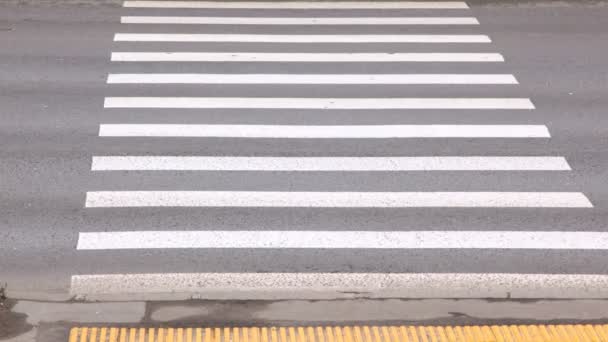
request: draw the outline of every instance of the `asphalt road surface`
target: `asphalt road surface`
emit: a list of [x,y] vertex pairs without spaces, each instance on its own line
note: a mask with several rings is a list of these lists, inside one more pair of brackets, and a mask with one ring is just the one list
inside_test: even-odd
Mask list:
[[604,3],[435,2],[277,3],[235,3],[131,1],[121,5],[0,5],[0,280],[15,297],[154,295],[165,293],[204,297],[343,295],[355,292],[363,295],[406,297],[608,297],[608,5]]

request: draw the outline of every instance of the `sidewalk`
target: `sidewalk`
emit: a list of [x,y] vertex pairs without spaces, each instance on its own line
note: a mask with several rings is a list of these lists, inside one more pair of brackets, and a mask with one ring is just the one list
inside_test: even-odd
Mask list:
[[[197,330],[202,341],[282,342],[283,339],[272,340],[273,331],[280,337],[283,331],[289,338],[285,342],[332,342],[329,336],[320,336],[317,327],[323,327],[323,335],[328,333],[325,327],[351,327],[347,329],[330,330],[334,342],[368,342],[368,332],[375,341],[387,331],[389,332],[384,342],[416,341],[410,327],[414,327],[420,341],[441,341],[442,333],[450,341],[450,330],[457,336],[461,330],[463,336],[471,335],[468,341],[509,341],[505,337],[517,330],[522,338],[544,336],[540,341],[552,341],[547,336],[566,336],[574,331],[584,331],[592,337],[590,325],[604,324],[608,322],[608,302],[604,300],[535,300],[529,301],[495,300],[389,300],[353,299],[312,301],[305,300],[261,301],[215,301],[197,300],[178,302],[73,302],[6,301],[4,314],[0,314],[0,327],[11,327],[0,332],[0,340],[14,342],[105,342],[197,342]],[[262,329],[246,330],[248,334],[235,338],[231,337],[235,330],[224,331],[223,327],[251,327],[266,328],[265,336]],[[592,328],[599,337],[594,341],[608,341],[600,334],[608,332],[607,326]],[[308,334],[310,330],[289,329],[291,327],[315,327],[314,341]],[[382,326],[377,336],[374,329],[365,326]],[[409,340],[403,334],[401,326],[406,326]],[[575,337],[566,337],[563,341],[576,341]],[[273,327],[288,328],[284,330],[268,330]],[[205,336],[205,328],[215,328]],[[150,340],[151,329],[155,329],[154,338]],[[547,326],[565,324],[564,328]],[[466,330],[455,326],[470,326]],[[428,339],[423,339],[424,334],[428,334]],[[524,338],[515,341],[529,341]],[[573,329],[572,325],[581,325]]]

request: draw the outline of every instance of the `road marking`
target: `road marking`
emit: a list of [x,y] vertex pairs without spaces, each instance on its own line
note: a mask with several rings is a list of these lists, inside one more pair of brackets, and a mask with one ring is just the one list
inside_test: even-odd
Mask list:
[[109,74],[107,82],[111,84],[241,84],[466,84],[519,84],[514,76],[509,74]]
[[608,232],[526,231],[256,231],[136,231],[114,232],[79,232],[77,250],[151,249],[213,249],[217,248],[258,249],[521,249],[576,250],[608,250]]
[[187,16],[183,17],[173,16],[125,16],[121,18],[121,23],[128,24],[195,24],[218,25],[479,25],[478,19],[472,17],[317,17],[313,18],[295,17],[201,17]]
[[254,52],[142,52],[114,52],[111,56],[111,61],[124,62],[341,62],[460,62],[504,62],[503,55],[496,53],[276,53]]
[[534,109],[533,103],[527,98],[286,98],[272,98],[252,97],[248,98],[232,97],[105,97],[104,108],[160,108],[187,109],[202,108],[267,109],[321,109],[325,110],[336,109]]
[[522,208],[589,208],[594,207],[584,194],[576,192],[343,192],[247,191],[93,191],[86,194],[86,207],[232,207],[297,207],[320,208],[378,208],[437,207]]
[[442,157],[216,157],[172,156],[94,156],[92,162],[92,171],[125,170],[142,170],[146,171],[167,170],[231,171],[561,171],[572,170],[564,157],[482,157],[472,156],[454,157],[450,156]]
[[240,42],[263,43],[490,43],[491,41],[489,37],[485,35],[401,35],[395,34],[373,35],[348,34],[346,35],[289,35],[267,34],[174,34],[152,33],[116,33],[113,41],[148,42]]
[[139,1],[124,1],[124,7],[155,8],[221,8],[262,9],[467,9],[469,8],[465,2],[455,1],[381,1],[375,2],[345,1],[320,1],[265,1],[267,2],[251,1],[242,2],[236,1]]
[[608,298],[608,275],[590,274],[524,274],[502,273],[304,273],[178,273],[74,275],[71,279],[71,291],[73,295],[178,293],[204,293],[207,297],[213,293],[234,295],[254,296],[266,293],[276,296],[300,296],[304,291],[308,296],[313,291],[320,291],[327,296],[327,291],[354,292],[361,292],[384,296],[415,298],[582,298]]
[[99,135],[103,137],[219,137],[242,138],[294,138],[315,139],[322,138],[335,139],[351,138],[355,139],[376,138],[549,138],[550,134],[546,125],[328,125],[324,126],[298,125],[207,125],[185,124],[101,124]]

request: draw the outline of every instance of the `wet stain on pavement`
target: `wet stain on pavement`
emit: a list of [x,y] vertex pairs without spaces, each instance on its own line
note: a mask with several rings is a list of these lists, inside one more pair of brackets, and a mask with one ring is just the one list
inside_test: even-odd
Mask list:
[[10,310],[16,305],[17,301],[6,298],[4,288],[0,288],[0,340],[8,339],[25,333],[32,330],[33,326],[27,323],[27,315],[20,313],[15,313]]

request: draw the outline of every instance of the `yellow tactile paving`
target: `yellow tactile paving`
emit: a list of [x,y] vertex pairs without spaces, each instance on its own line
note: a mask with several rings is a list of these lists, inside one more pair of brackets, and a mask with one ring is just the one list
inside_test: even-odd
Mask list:
[[77,327],[71,329],[68,342],[469,342],[608,342],[608,325],[544,325],[478,326],[363,326],[328,327],[263,327],[199,328],[179,327],[173,328]]

